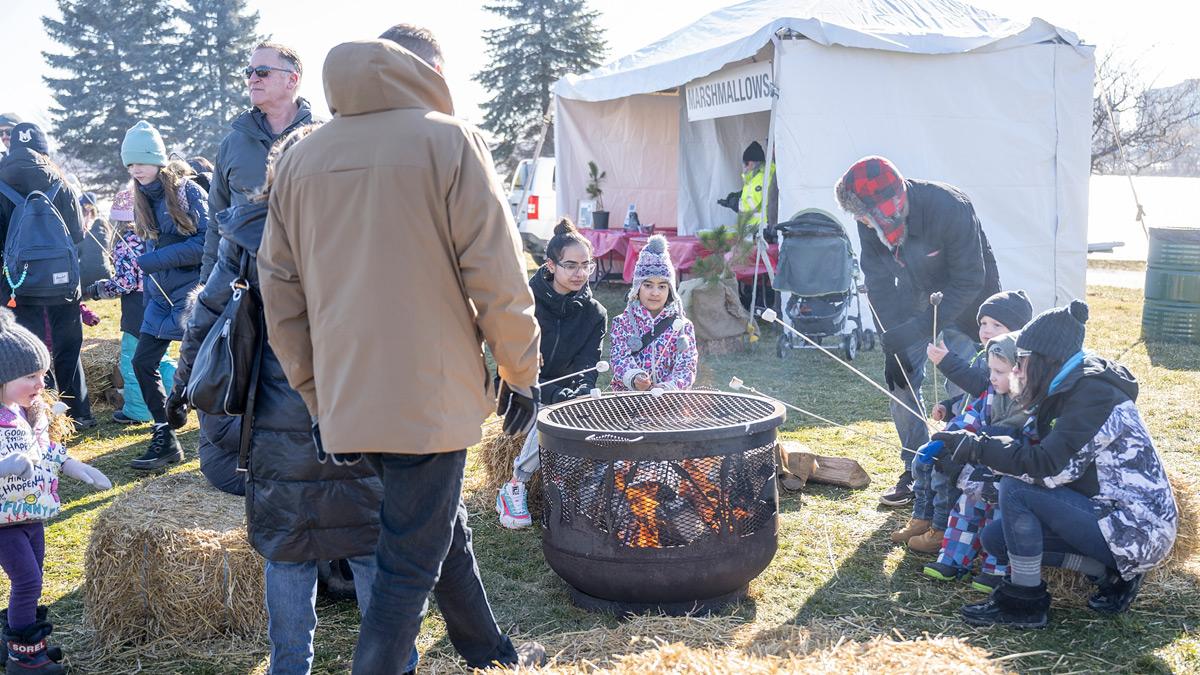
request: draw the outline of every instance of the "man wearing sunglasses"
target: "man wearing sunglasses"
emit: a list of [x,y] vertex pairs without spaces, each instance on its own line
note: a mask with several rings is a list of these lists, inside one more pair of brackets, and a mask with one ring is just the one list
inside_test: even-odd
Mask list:
[[[267,154],[274,141],[295,129],[313,121],[309,103],[299,96],[299,87],[303,73],[303,66],[299,56],[293,49],[280,44],[265,42],[257,45],[251,53],[249,62],[241,71],[252,106],[232,121],[230,133],[223,139],[218,151],[209,194],[210,212],[214,215],[227,208],[245,203],[264,184]],[[217,256],[217,249],[220,237],[216,227],[207,235],[201,277],[207,279]]]
[[[275,140],[312,121],[309,103],[297,95],[303,69],[299,55],[286,45],[264,42],[254,48],[242,73],[252,106],[232,120],[230,131],[220,144],[210,182],[209,197],[210,213],[214,215],[233,206],[245,204],[262,186],[265,180],[267,154]],[[233,485],[235,490],[244,490],[236,470],[239,452],[239,418],[199,414],[200,434],[198,453],[205,474],[214,485]],[[206,235],[201,278],[206,281],[215,263],[220,239],[218,227],[212,227]],[[181,396],[183,392],[172,392],[172,397]]]

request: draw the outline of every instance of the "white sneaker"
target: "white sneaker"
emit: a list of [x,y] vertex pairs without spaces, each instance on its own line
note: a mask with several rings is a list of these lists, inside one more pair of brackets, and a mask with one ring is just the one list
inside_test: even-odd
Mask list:
[[521,529],[531,526],[532,522],[527,508],[525,483],[510,479],[499,491],[496,501],[496,509],[499,515],[500,524],[509,529]]

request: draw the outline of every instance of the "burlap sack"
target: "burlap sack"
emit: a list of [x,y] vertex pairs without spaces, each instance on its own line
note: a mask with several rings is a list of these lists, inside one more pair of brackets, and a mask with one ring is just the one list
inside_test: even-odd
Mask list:
[[731,338],[745,334],[751,316],[740,303],[735,280],[724,280],[717,284],[709,285],[701,278],[692,278],[679,284],[679,290],[682,302],[688,317],[694,323],[697,340],[713,340]]

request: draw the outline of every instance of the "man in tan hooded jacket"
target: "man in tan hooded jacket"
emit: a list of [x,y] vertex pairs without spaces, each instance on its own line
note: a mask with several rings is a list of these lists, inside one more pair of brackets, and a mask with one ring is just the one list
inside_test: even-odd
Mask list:
[[354,673],[400,673],[417,637],[431,591],[436,593],[453,644],[473,668],[545,659],[536,643],[516,650],[495,624],[478,572],[461,495],[466,448],[480,440],[480,425],[495,403],[481,343],[486,341],[497,364],[505,400],[523,404],[519,426],[531,421],[538,370],[538,331],[520,243],[485,144],[477,130],[455,118],[437,44],[428,31],[399,25],[379,40],[345,43],[331,50],[324,64],[324,86],[334,118],[293,148],[278,165],[258,264],[269,338],[290,384],[300,393],[314,418],[314,430],[332,461],[354,461],[361,453],[379,474],[384,486],[377,577],[355,655]]

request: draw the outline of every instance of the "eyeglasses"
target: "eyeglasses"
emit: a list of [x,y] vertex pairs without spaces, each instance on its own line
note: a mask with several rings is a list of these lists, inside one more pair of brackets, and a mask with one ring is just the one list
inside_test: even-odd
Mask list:
[[276,71],[288,73],[293,73],[296,71],[287,69],[269,66],[248,66],[243,68],[242,72],[246,80],[253,75],[261,79],[267,78],[272,71]]
[[1016,349],[1016,355],[1018,359],[1024,359],[1029,357],[1033,353],[1027,349]]
[[582,263],[571,261],[562,262],[555,265],[564,270],[569,274],[573,275],[581,270],[590,275],[595,271],[597,264],[593,259]]

